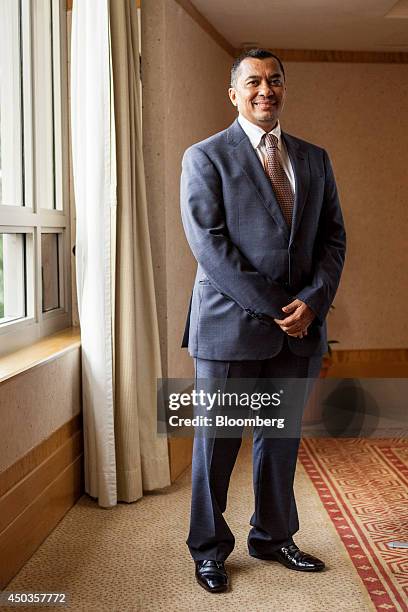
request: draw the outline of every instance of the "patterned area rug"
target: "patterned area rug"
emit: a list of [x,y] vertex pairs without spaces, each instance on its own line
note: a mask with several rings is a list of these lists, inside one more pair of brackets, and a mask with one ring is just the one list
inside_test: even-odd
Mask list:
[[387,544],[394,541],[408,541],[408,441],[403,439],[350,439],[318,438],[314,439],[303,439],[299,453],[299,457],[317,492],[377,610],[388,611],[408,611],[408,549],[390,549]]

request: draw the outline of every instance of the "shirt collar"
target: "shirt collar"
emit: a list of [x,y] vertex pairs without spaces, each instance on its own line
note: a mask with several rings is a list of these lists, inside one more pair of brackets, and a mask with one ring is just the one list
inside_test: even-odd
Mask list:
[[[258,148],[265,133],[263,129],[246,119],[243,115],[239,114],[238,117],[238,121],[244,131],[248,137],[254,149]],[[279,151],[281,148],[281,129],[279,119],[277,125],[268,133],[275,135],[278,139],[278,145]]]

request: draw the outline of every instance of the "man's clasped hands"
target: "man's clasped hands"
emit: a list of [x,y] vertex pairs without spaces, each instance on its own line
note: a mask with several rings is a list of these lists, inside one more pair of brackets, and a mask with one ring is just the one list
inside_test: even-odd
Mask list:
[[315,318],[315,315],[311,308],[305,303],[298,299],[296,299],[284,307],[282,309],[287,316],[283,319],[274,319],[275,323],[279,325],[284,332],[293,337],[302,338],[307,335],[309,326]]

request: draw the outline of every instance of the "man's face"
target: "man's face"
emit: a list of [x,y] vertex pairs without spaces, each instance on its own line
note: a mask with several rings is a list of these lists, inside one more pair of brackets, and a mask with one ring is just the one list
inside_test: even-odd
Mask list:
[[284,76],[275,58],[258,59],[254,58],[245,58],[240,64],[235,85],[229,89],[229,96],[232,102],[238,109],[240,114],[250,121],[268,132],[274,128],[283,108],[286,92]]

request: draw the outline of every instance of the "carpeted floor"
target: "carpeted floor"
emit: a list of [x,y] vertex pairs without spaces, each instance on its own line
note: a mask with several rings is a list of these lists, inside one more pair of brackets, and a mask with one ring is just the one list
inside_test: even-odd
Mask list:
[[367,589],[377,610],[408,610],[408,549],[390,549],[387,544],[394,541],[408,541],[408,441],[404,439],[345,439],[320,438],[303,440],[300,459],[345,546],[355,567]]
[[[70,610],[108,612],[146,611],[187,612],[193,607],[202,610],[270,612],[324,612],[328,610],[356,612],[375,610],[364,584],[325,509],[314,485],[300,462],[297,469],[296,487],[301,529],[295,540],[302,548],[323,558],[328,566],[324,573],[306,574],[290,571],[276,563],[256,560],[248,556],[246,542],[253,502],[252,496],[250,446],[247,440],[240,453],[231,484],[227,519],[236,537],[236,547],[228,561],[233,589],[228,593],[213,595],[207,593],[195,583],[193,564],[185,544],[188,527],[190,488],[190,474],[186,473],[171,488],[148,496],[133,504],[121,504],[110,510],[101,509],[86,495],[80,499],[6,589],[6,591],[68,592]],[[21,607],[28,611],[34,608]]]

